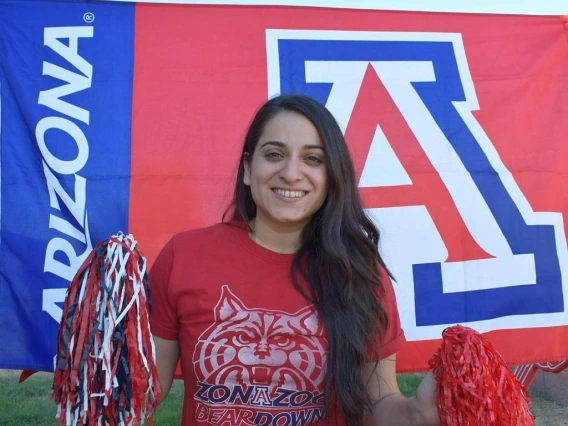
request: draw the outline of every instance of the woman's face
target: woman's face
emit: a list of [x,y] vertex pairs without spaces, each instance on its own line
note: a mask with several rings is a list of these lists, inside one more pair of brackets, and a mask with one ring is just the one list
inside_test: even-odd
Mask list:
[[257,208],[255,223],[260,221],[274,229],[302,229],[325,202],[327,191],[327,177],[324,148],[316,128],[308,119],[299,113],[286,111],[279,113],[268,121],[260,137],[250,161],[245,160],[245,168],[244,183],[251,188],[252,196]]

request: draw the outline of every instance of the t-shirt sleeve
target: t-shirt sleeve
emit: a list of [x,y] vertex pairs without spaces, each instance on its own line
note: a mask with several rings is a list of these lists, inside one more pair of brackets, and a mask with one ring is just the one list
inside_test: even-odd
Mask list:
[[162,250],[156,259],[149,273],[149,277],[151,304],[150,319],[151,330],[153,334],[164,339],[171,340],[178,340],[179,323],[171,287],[171,279],[174,262],[174,244],[172,238]]
[[[406,339],[401,325],[399,313],[397,305],[396,297],[392,283],[386,272],[381,271],[382,280],[384,288],[384,295],[379,297],[381,303],[385,310],[389,321],[387,330],[378,337],[374,347],[378,349],[379,359],[383,359],[398,352],[406,344]],[[369,352],[367,362],[373,362],[377,361],[377,351],[373,350]]]
[[386,309],[389,321],[389,325],[382,343],[380,357],[382,359],[387,357],[399,351],[403,347],[406,342],[405,334],[401,326],[400,318],[395,294],[392,282],[389,277],[385,275],[385,279],[383,279],[385,291],[385,309]]

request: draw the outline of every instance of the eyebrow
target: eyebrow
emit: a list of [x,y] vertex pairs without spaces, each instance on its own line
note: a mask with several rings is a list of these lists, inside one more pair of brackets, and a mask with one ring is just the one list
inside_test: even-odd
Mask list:
[[[271,145],[276,146],[283,148],[284,148],[288,145],[280,141],[267,141],[260,146],[260,148],[262,148],[267,145]],[[319,149],[323,151],[325,151],[324,147],[322,145],[306,144],[308,145],[304,145],[303,144],[302,149],[308,150],[306,149]]]

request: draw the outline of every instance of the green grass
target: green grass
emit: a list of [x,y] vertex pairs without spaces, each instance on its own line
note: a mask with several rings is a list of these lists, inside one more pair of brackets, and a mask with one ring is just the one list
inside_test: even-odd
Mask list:
[[[53,374],[43,373],[38,373],[30,377],[22,384],[18,384],[19,372],[7,370],[0,370],[0,426],[57,426],[55,419],[56,407],[50,396]],[[178,426],[180,421],[182,403],[183,399],[183,385],[180,381],[176,381],[166,400],[162,404],[158,410],[155,423],[158,426]],[[398,376],[399,385],[403,394],[407,396],[413,395],[422,378],[422,374],[402,374]],[[539,413],[549,413],[554,410],[560,410],[565,413],[566,408],[552,402],[546,401],[541,398],[533,397],[533,405],[535,414],[539,417]],[[568,425],[568,423],[552,421],[548,421],[545,414],[544,422],[537,422],[537,425],[546,426]]]
[[[55,420],[56,404],[50,399],[50,395],[53,376],[47,373],[37,373],[29,378],[22,384],[18,384],[19,372],[4,370],[0,370],[0,399],[2,408],[0,412],[0,426],[15,426],[58,425]],[[155,425],[160,426],[179,426],[183,396],[183,384],[179,381],[175,381],[171,391],[158,410]],[[402,392],[406,395],[413,394],[422,376],[409,374],[399,376],[399,382]]]

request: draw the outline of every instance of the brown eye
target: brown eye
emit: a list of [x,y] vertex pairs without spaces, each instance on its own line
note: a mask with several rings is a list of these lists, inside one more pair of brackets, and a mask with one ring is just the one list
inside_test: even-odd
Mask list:
[[275,161],[281,159],[279,158],[283,158],[283,156],[281,153],[277,152],[269,152],[263,155],[268,160]]
[[316,164],[321,164],[323,163],[323,159],[315,155],[310,155],[305,158],[308,163],[318,165]]

